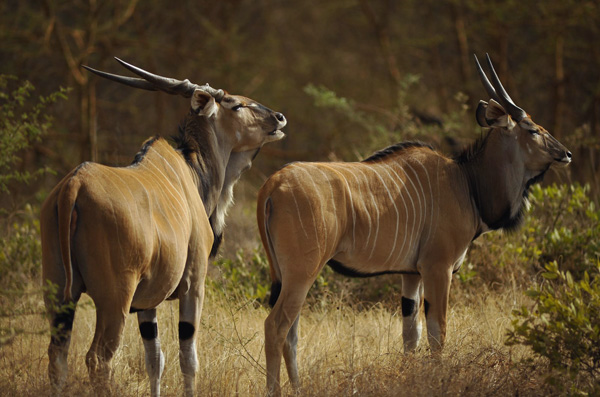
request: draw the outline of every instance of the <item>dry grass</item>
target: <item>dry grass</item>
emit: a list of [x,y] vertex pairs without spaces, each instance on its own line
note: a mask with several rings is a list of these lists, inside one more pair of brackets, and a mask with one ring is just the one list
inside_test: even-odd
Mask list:
[[[299,364],[303,386],[301,395],[314,396],[358,395],[363,396],[466,395],[549,395],[542,378],[544,371],[520,363],[520,358],[528,353],[523,350],[505,347],[503,343],[505,330],[510,325],[510,308],[523,302],[515,301],[515,296],[487,294],[467,304],[454,303],[449,314],[449,331],[447,345],[441,358],[434,358],[424,349],[408,356],[402,353],[402,319],[398,311],[393,312],[379,305],[359,310],[336,297],[316,308],[305,308],[301,318],[299,350]],[[198,394],[221,396],[239,395],[256,396],[265,394],[263,322],[268,310],[241,299],[228,299],[213,291],[207,297],[198,344],[200,368],[197,378]],[[41,396],[50,395],[46,372],[48,335],[20,335],[9,345],[0,348],[0,394],[14,396]],[[135,316],[131,315],[128,319],[122,344],[115,357],[113,364],[117,394],[123,396],[149,395],[149,389],[144,364],[144,354]],[[93,306],[87,297],[82,300],[76,315],[69,359],[70,370],[67,395],[91,395],[84,360],[93,334],[95,319]],[[162,387],[163,396],[175,396],[183,393],[178,362],[177,329],[177,303],[168,301],[159,307],[159,330],[166,358]],[[46,321],[38,315],[3,320],[12,321],[33,331],[46,329]],[[291,393],[283,367],[284,393]]]

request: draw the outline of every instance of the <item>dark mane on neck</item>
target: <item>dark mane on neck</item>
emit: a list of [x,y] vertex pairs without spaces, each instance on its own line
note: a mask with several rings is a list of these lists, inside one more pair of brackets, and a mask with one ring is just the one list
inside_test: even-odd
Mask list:
[[156,141],[160,139],[160,136],[157,135],[145,141],[142,147],[139,152],[135,155],[134,159],[131,165],[135,165],[141,162],[145,157],[149,149]]
[[466,147],[458,154],[452,159],[458,164],[464,164],[472,161],[478,157],[482,152],[485,146],[487,140],[489,136],[489,132],[482,135],[472,143]]
[[376,152],[372,155],[366,159],[361,162],[374,162],[381,159],[403,150],[411,148],[427,148],[433,150],[433,147],[425,143],[417,141],[409,141],[405,142],[401,142],[388,147],[382,150]]
[[[495,168],[486,162],[480,161],[483,157],[486,146],[492,130],[484,134],[455,157],[454,160],[464,171],[469,184],[470,193],[482,220],[490,230],[496,230],[501,229],[509,233],[517,230],[523,221],[526,210],[526,204],[530,186],[541,181],[548,168],[526,182],[520,197],[508,197],[501,176],[496,173],[488,173]],[[492,152],[499,149],[491,148]]]
[[190,111],[190,112],[179,125],[177,134],[170,137],[175,143],[176,149],[181,153],[187,163],[199,178],[199,191],[206,206],[210,188],[215,185],[216,179],[215,170],[216,158],[212,128],[204,117],[199,116]]

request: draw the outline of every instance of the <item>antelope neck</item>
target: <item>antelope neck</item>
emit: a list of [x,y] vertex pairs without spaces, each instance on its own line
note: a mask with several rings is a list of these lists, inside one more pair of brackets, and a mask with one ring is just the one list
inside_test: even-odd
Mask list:
[[191,113],[184,120],[179,129],[179,137],[174,137],[177,144],[177,148],[180,152],[194,175],[206,212],[209,218],[216,208],[225,182],[225,172],[231,150],[227,150],[225,142],[221,142],[214,125],[204,118]]
[[481,222],[479,233],[488,230],[504,229],[509,231],[517,228],[522,220],[527,192],[526,188],[529,184],[525,180],[525,168],[515,154],[508,137],[502,136],[501,132],[492,130],[483,140],[474,144],[479,146],[478,150],[466,149],[471,151],[472,155],[459,164],[468,181],[472,202],[478,212]]

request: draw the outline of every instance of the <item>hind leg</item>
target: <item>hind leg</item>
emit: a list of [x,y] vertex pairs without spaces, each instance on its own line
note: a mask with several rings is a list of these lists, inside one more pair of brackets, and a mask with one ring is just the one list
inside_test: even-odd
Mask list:
[[420,275],[406,274],[402,276],[402,292],[401,305],[403,320],[403,332],[404,352],[406,353],[414,351],[418,345],[421,336],[422,328],[421,322],[419,318],[419,314],[423,292],[423,286]]
[[64,302],[63,296],[64,280],[61,280],[62,277],[52,277],[51,273],[46,271],[44,275],[44,279],[47,284],[44,289],[44,300],[50,324],[51,337],[48,352],[49,361],[48,366],[48,373],[52,388],[55,394],[59,394],[65,385],[68,372],[68,366],[67,361],[76,306],[81,294],[82,284],[78,274],[74,274],[73,284],[71,289],[72,295],[72,300],[68,302]]
[[283,355],[292,388],[296,390],[300,388],[299,376],[297,362],[297,348],[298,336],[299,314],[289,330],[283,347]]
[[90,293],[96,306],[96,327],[92,344],[86,356],[86,363],[91,382],[95,389],[97,394],[111,394],[111,372],[110,363],[119,345],[121,340],[126,318],[129,312],[135,284],[131,281],[130,283],[123,282],[119,288],[114,288],[120,292],[116,295],[99,295]]
[[52,387],[55,393],[60,393],[66,382],[68,371],[68,367],[67,360],[71,337],[71,333],[75,315],[76,303],[79,297],[78,296],[72,301],[63,305],[55,310],[51,308],[50,313],[51,338],[48,350],[49,363],[48,364],[48,372]]
[[267,391],[269,395],[280,395],[280,376],[281,358],[285,354],[286,365],[291,384],[295,388],[299,388],[299,380],[296,356],[297,336],[297,330],[300,312],[308,291],[315,279],[301,281],[297,278],[290,277],[282,281],[282,288],[278,299],[271,312],[265,321],[265,349],[267,369]]
[[160,395],[160,381],[164,366],[165,361],[163,353],[160,346],[160,340],[158,336],[158,330],[156,314],[156,309],[151,309],[142,311],[137,314],[140,333],[144,343],[146,369],[150,379],[151,392],[151,396],[156,397]]

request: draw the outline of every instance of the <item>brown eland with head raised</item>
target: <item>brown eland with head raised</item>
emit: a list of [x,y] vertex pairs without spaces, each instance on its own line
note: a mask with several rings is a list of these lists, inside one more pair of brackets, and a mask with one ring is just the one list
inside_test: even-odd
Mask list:
[[299,314],[310,287],[325,264],[345,275],[363,277],[394,273],[402,274],[402,295],[403,335],[405,352],[416,348],[421,332],[418,311],[424,306],[430,348],[435,351],[443,346],[446,333],[446,315],[452,273],[457,271],[470,243],[483,232],[499,229],[514,229],[522,218],[529,186],[540,179],[553,164],[565,165],[571,162],[571,153],[511,100],[499,80],[488,57],[492,84],[476,61],[483,84],[492,99],[488,102],[481,101],[476,112],[478,124],[491,128],[485,136],[453,160],[420,143],[400,143],[377,153],[360,163],[292,163],[269,178],[259,192],[257,212],[259,230],[269,260],[272,283],[270,304],[274,307],[265,322],[265,348],[267,368],[267,389],[270,394],[280,394],[280,365],[283,354],[292,387],[299,388],[299,379],[296,356]]
[[119,60],[124,66],[143,78],[123,77],[85,68],[103,77],[141,89],[158,90],[191,98],[191,108],[179,128],[179,134],[174,137],[176,149],[159,136],[146,141],[130,166],[119,168],[86,162],[78,166],[55,187],[42,207],[41,224],[44,282],[58,285],[57,297],[46,291],[45,300],[50,316],[52,334],[49,349],[49,376],[55,389],[61,390],[67,376],[67,357],[76,304],[83,292],[90,295],[96,305],[96,330],[86,361],[92,382],[101,391],[110,376],[110,361],[119,345],[127,313],[136,312],[146,354],[146,366],[151,382],[151,394],[158,397],[160,391],[160,378],[165,364],[158,337],[156,306],[167,299],[179,299],[180,363],[187,395],[193,395],[197,360],[195,340],[198,330],[204,294],[204,283],[209,257],[217,252],[223,231],[225,213],[232,202],[233,186],[264,144],[284,138],[281,129],[286,123],[285,117],[246,97],[229,94],[221,90],[155,75]]

